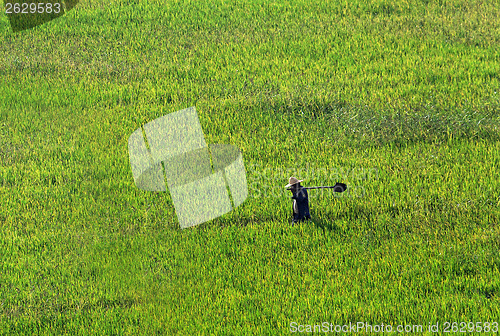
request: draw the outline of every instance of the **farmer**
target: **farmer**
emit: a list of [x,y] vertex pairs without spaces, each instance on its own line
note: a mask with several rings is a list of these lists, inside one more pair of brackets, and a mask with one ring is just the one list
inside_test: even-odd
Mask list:
[[292,225],[299,221],[311,218],[309,211],[308,194],[306,189],[299,183],[304,180],[299,180],[294,177],[290,177],[289,184],[284,187],[292,191],[293,207],[293,223]]

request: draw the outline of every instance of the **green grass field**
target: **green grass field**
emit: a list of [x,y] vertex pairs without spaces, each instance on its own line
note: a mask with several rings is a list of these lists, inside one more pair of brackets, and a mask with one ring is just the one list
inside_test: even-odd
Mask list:
[[[500,275],[500,6],[497,1],[456,0],[214,1],[95,0],[81,3],[61,18],[14,35],[2,10],[0,21],[0,335],[279,335],[292,333],[293,325],[368,323],[372,325],[423,325],[420,335],[429,334],[429,324],[439,323],[439,334],[445,334],[445,322],[466,322],[458,328],[477,335],[479,321],[488,335],[500,333]],[[160,116],[192,106],[197,108],[207,143],[227,143],[240,147],[245,162],[250,196],[239,208],[212,221],[181,231],[169,193],[144,192],[134,185],[126,145],[131,132]],[[291,227],[291,194],[283,188],[291,175],[304,179],[306,186],[348,183],[350,192],[338,195],[325,191],[310,191],[312,221]]]

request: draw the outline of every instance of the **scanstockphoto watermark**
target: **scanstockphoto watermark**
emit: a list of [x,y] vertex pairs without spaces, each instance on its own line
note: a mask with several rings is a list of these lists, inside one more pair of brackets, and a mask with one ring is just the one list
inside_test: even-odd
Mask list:
[[427,326],[421,325],[411,325],[413,324],[392,326],[391,324],[372,324],[365,322],[357,322],[353,323],[351,322],[344,324],[336,324],[328,322],[324,322],[316,324],[301,324],[297,322],[291,322],[289,331],[293,333],[371,333],[420,333],[427,329]]
[[357,198],[364,197],[366,193],[365,185],[371,180],[375,180],[379,178],[379,171],[377,168],[363,167],[313,167],[308,166],[304,167],[271,167],[255,164],[250,164],[246,166],[248,179],[248,185],[249,197],[260,198],[281,198],[289,193],[284,187],[290,176],[294,176],[304,181],[304,186],[324,186],[333,185],[337,182],[347,183],[348,187],[347,191],[343,193],[332,193],[327,189],[319,189],[309,196],[312,198],[320,197],[324,194],[339,198]]
[[292,333],[382,333],[408,333],[412,334],[425,332],[430,333],[499,333],[499,325],[498,321],[484,321],[480,322],[468,321],[448,321],[442,322],[438,321],[436,322],[430,322],[426,325],[420,324],[402,324],[394,326],[390,324],[373,324],[365,322],[361,322],[338,324],[327,322],[312,324],[301,324],[297,322],[291,322],[289,330]]

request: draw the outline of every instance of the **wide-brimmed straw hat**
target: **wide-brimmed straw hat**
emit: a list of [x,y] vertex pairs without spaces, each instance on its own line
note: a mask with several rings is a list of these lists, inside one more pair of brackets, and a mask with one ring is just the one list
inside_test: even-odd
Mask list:
[[298,183],[304,181],[302,180],[298,180],[298,179],[294,177],[290,177],[289,182],[289,184],[284,187],[287,188],[288,188]]

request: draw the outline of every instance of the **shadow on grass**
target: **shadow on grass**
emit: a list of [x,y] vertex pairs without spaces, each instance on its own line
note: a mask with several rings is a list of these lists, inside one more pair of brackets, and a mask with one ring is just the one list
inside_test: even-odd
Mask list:
[[261,224],[267,222],[282,222],[288,219],[278,214],[254,214],[252,215],[246,214],[240,216],[236,216],[237,219],[233,220],[234,219],[225,218],[225,216],[219,217],[211,221],[200,224],[199,226],[209,227],[210,226],[228,227],[231,226],[245,227],[250,224]]
[[336,233],[341,232],[341,230],[339,226],[335,224],[335,219],[339,219],[338,218],[334,218],[332,214],[322,214],[322,217],[318,218],[312,218],[311,221],[317,228],[321,228],[325,231],[336,232]]
[[77,303],[73,302],[61,303],[49,300],[42,300],[37,304],[33,306],[33,301],[24,300],[20,300],[18,304],[8,306],[3,309],[2,314],[8,318],[16,317],[23,314],[32,314],[33,312],[37,312],[47,316],[63,314],[79,311],[85,312],[96,311],[103,311],[115,309],[127,309],[142,304],[141,300],[129,297],[108,298],[102,297],[101,298],[83,303]]
[[312,221],[316,226],[325,230],[331,231],[338,232],[344,231],[340,226],[335,223],[340,222],[352,222],[362,220],[363,222],[370,223],[374,220],[374,214],[372,210],[368,208],[361,205],[353,205],[348,207],[344,208],[339,211],[322,211],[324,210],[316,211],[312,216]]

